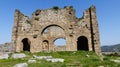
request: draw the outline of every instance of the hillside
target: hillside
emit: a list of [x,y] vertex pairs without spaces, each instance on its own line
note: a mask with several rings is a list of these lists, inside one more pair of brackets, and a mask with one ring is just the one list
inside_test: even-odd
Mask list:
[[104,52],[120,52],[120,44],[115,44],[117,45],[107,46],[102,46],[101,48],[103,53]]

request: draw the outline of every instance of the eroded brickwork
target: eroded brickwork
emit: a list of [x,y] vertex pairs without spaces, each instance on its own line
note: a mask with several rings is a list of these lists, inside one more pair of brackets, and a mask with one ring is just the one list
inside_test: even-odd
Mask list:
[[[16,49],[15,47],[16,52],[19,52],[25,50],[32,52],[49,51],[75,51],[79,50],[96,51],[94,52],[99,53],[101,52],[100,45],[99,35],[97,19],[96,18],[96,10],[95,6],[92,6],[88,9],[84,11],[83,16],[84,17],[78,18],[75,15],[75,10],[73,7],[69,6],[68,6],[60,9],[54,9],[54,8],[43,10],[38,9],[32,14],[32,18],[31,19],[23,14],[18,10],[15,11],[14,24],[13,30],[12,33],[12,41],[13,43],[14,41]],[[66,45],[64,46],[56,46],[54,43],[55,40],[59,38],[62,38],[66,40]]]

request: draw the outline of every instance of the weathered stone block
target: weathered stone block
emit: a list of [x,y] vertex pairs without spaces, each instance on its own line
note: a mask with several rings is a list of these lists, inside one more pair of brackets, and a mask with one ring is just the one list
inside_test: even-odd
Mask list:
[[18,53],[20,54],[12,54],[12,56],[11,57],[16,59],[19,58],[25,58],[27,56],[23,53]]
[[53,57],[51,56],[39,56],[33,55],[34,58],[39,59],[51,59]]
[[28,67],[28,64],[26,63],[20,63],[13,66],[14,67]]
[[29,59],[28,62],[29,63],[36,63],[36,60]]
[[0,57],[0,59],[8,59],[9,57],[9,55],[7,54],[1,54]]
[[53,58],[51,59],[46,59],[46,61],[55,62],[64,62],[64,59],[58,58]]

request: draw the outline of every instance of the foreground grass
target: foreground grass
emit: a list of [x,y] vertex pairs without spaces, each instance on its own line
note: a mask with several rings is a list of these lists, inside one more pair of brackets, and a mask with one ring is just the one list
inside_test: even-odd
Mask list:
[[100,66],[111,67],[119,67],[120,65],[120,63],[115,63],[109,60],[113,59],[117,59],[117,57],[111,56],[105,56],[103,59],[103,61],[101,61],[99,56],[97,56],[94,52],[82,51],[70,52],[72,51],[65,51],[63,52],[52,52],[48,53],[50,52],[45,52],[33,53],[33,54],[29,52],[22,52],[24,53],[28,56],[26,58],[18,59],[12,59],[12,58],[0,60],[0,67],[12,67],[16,64],[19,63],[23,63],[29,61],[27,60],[33,57],[33,55],[42,56],[50,56],[50,55],[54,58],[61,58],[65,59],[65,62],[63,63],[58,62],[56,63],[48,62],[44,60],[46,59],[38,60],[38,58],[36,63],[28,63],[28,67],[96,67]]

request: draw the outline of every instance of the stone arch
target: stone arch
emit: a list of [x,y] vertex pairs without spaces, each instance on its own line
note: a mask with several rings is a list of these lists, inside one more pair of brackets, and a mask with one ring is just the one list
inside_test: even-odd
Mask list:
[[49,51],[49,44],[48,40],[44,40],[42,43],[42,50],[45,51]]
[[30,51],[30,45],[31,43],[29,39],[28,38],[24,38],[23,40],[22,38],[23,50],[24,51]]
[[46,32],[49,30],[45,30],[48,28],[54,26],[58,27],[65,31],[65,29],[59,25],[53,24],[51,25],[49,25],[43,28],[41,32],[41,36],[44,32]]
[[77,42],[77,50],[83,50],[88,51],[89,50],[88,47],[88,41],[87,37],[83,36],[79,36],[81,37],[78,37]]

